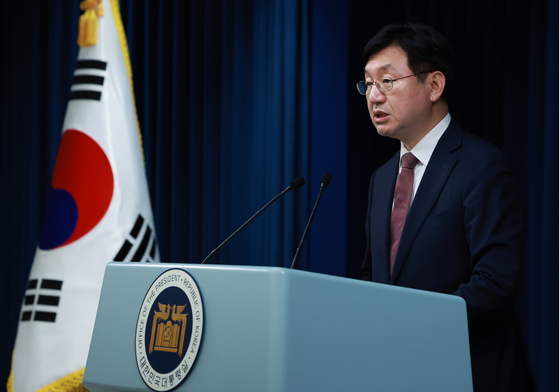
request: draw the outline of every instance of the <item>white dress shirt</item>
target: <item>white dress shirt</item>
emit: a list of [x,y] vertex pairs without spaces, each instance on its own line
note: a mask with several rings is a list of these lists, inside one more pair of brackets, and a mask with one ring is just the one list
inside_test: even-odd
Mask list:
[[409,151],[405,148],[403,143],[401,142],[399,173],[401,170],[401,158],[405,153],[410,152],[419,160],[414,169],[414,182],[410,205],[411,206],[420,183],[429,161],[436,146],[439,140],[449,126],[451,119],[449,112],[434,128],[423,137],[411,151]]

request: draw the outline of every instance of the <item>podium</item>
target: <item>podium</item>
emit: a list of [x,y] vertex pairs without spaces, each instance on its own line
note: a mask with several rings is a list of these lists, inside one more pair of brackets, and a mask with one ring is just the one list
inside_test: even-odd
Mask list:
[[143,302],[154,281],[166,271],[174,269],[185,271],[194,279],[199,289],[204,311],[203,331],[196,358],[186,378],[173,391],[307,391],[455,391],[473,391],[465,301],[459,297],[283,268],[170,264],[109,263],[106,269],[84,377],[84,386],[91,391],[157,391],[141,378],[136,356],[136,332]]

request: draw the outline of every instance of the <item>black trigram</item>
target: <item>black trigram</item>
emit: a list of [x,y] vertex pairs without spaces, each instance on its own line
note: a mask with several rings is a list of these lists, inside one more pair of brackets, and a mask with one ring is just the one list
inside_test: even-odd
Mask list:
[[56,318],[56,311],[59,304],[63,281],[48,279],[32,279],[28,281],[23,304],[21,322],[32,321],[55,322]]
[[117,255],[115,256],[114,261],[126,261],[139,262],[141,261],[152,262],[155,258],[157,250],[157,241],[154,233],[141,215],[139,215],[132,229],[129,234],[129,238],[125,240]]
[[70,100],[94,100],[99,101],[101,100],[102,90],[105,78],[107,63],[99,60],[78,60],[71,88]]

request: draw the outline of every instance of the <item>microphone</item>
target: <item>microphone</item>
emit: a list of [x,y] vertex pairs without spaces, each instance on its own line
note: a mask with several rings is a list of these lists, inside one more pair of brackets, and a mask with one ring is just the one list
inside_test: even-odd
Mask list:
[[298,177],[290,182],[289,186],[286,188],[279,194],[270,201],[256,213],[240,227],[224,241],[216,248],[203,260],[201,264],[204,264],[211,257],[216,253],[243,229],[259,215],[275,201],[282,196],[290,191],[300,189],[306,182],[303,177]]
[[331,179],[331,174],[326,172],[322,176],[320,181],[321,185],[319,193],[313,209],[306,227],[292,262],[291,269],[294,269],[302,247],[308,233],[308,231],[313,220],[320,200],[323,192],[326,187],[330,185]]

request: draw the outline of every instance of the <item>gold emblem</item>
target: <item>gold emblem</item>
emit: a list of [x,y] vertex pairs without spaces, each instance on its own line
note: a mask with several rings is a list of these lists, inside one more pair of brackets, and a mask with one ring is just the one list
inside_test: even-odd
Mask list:
[[176,305],[164,304],[158,303],[160,311],[154,311],[154,315],[149,350],[150,355],[154,351],[172,352],[182,356],[186,328],[187,314],[182,314],[187,305],[176,306]]

